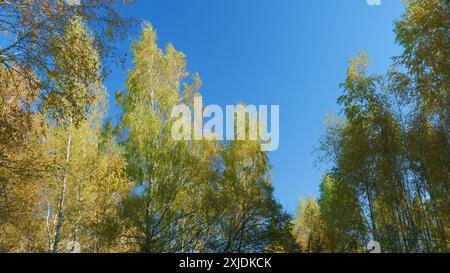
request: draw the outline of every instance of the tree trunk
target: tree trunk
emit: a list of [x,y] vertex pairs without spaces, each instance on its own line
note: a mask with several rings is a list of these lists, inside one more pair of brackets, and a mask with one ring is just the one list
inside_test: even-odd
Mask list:
[[59,203],[58,214],[57,223],[54,241],[53,248],[53,253],[57,253],[58,251],[58,247],[60,240],[62,227],[63,225],[64,215],[63,208],[65,200],[65,195],[67,187],[69,168],[70,154],[71,142],[72,136],[70,130],[69,132],[66,147],[66,157],[64,169],[63,179],[63,183],[61,189],[61,198]]

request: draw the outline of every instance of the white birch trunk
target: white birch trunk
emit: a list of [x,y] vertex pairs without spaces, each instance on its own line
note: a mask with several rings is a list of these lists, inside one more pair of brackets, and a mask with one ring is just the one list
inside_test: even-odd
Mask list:
[[72,135],[71,136],[70,128],[69,131],[66,147],[66,158],[63,177],[63,183],[61,189],[61,198],[59,204],[56,229],[55,236],[53,244],[53,253],[57,253],[58,251],[58,247],[61,237],[62,225],[63,227],[64,213],[63,208],[65,200],[65,196],[67,187],[69,171],[70,152]]

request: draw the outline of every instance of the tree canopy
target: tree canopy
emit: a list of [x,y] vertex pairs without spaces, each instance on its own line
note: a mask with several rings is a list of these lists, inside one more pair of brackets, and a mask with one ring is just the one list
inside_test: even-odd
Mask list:
[[316,158],[327,166],[320,184],[320,196],[300,200],[296,214],[292,217],[275,198],[269,156],[261,148],[260,140],[176,140],[171,136],[175,121],[172,117],[172,107],[181,104],[192,106],[201,93],[202,83],[199,74],[189,74],[185,55],[170,44],[162,48],[158,45],[156,32],[150,23],[144,23],[140,35],[131,48],[133,62],[127,73],[123,89],[115,94],[121,112],[118,119],[108,115],[108,91],[105,86],[105,78],[114,60],[122,60],[116,41],[127,36],[134,19],[123,16],[121,10],[127,1],[96,0],[82,1],[78,4],[68,1],[0,1],[0,30],[4,35],[0,49],[0,252],[136,252],[157,253],[352,252],[365,252],[368,241],[378,241],[384,252],[448,252],[450,228],[449,209],[449,59],[449,15],[448,0],[405,0],[405,12],[395,24],[396,41],[403,49],[402,54],[393,57],[392,66],[385,74],[377,75],[369,73],[369,53],[362,51],[350,61],[338,101],[341,113],[327,117],[325,131],[319,141]]
[[[333,116],[328,119],[326,131],[320,141],[319,159],[332,164],[321,183],[321,193],[318,200],[321,230],[321,239],[324,244],[322,251],[336,252],[362,251],[370,240],[379,241],[384,252],[448,252],[450,228],[448,200],[449,194],[449,106],[449,52],[448,43],[450,35],[448,24],[449,16],[448,1],[434,0],[405,0],[405,14],[394,24],[397,41],[404,49],[402,55],[394,57],[391,69],[384,75],[373,75],[368,72],[369,61],[367,52],[362,52],[350,61],[346,79],[341,85],[343,92],[338,101],[343,113],[342,117]],[[300,210],[298,224],[303,226],[308,217],[308,212]],[[305,237],[304,232],[299,238]]]

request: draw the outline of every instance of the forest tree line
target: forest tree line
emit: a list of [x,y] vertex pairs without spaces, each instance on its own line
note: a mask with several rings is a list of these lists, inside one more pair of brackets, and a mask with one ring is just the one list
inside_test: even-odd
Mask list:
[[401,19],[395,22],[396,42],[404,48],[402,54],[394,57],[390,70],[384,75],[368,74],[368,54],[364,51],[351,60],[345,81],[341,85],[343,93],[338,100],[342,115],[329,116],[326,122],[326,129],[317,148],[318,160],[328,167],[320,186],[320,195],[317,199],[311,198],[301,200],[295,220],[295,233],[302,250],[306,252],[362,252],[369,241],[379,241],[383,252],[448,252],[450,244],[449,177],[450,153],[449,132],[450,29],[449,0],[405,0],[405,11]]
[[107,116],[107,92],[103,84],[111,64],[122,57],[115,44],[130,26],[139,27],[132,19],[120,17],[121,3],[97,0],[70,6],[64,1],[20,1],[0,3],[1,16],[0,26],[10,39],[10,44],[0,49],[1,106],[0,119],[0,252],[7,252],[237,252],[289,251],[296,248],[291,232],[290,217],[273,197],[268,156],[255,141],[237,141],[229,144],[216,141],[174,141],[171,136],[172,123],[171,114],[173,106],[183,103],[189,105],[199,93],[201,82],[199,75],[189,76],[184,55],[169,44],[162,50],[156,43],[156,33],[149,23],[145,23],[139,39],[132,47],[133,67],[128,72],[124,88],[115,94],[122,113],[117,120]]
[[367,73],[368,57],[364,52],[351,61],[339,101],[343,115],[330,117],[317,151],[318,159],[330,167],[321,183],[319,199],[302,200],[294,217],[285,211],[273,196],[269,157],[255,141],[220,142],[216,141],[174,141],[171,137],[173,106],[182,103],[189,105],[200,95],[201,82],[200,75],[187,73],[185,55],[169,43],[164,49],[158,48],[156,32],[149,23],[143,24],[141,33],[131,49],[133,64],[123,88],[115,94],[121,115],[117,118],[108,116],[108,93],[104,84],[111,66],[124,63],[125,57],[116,45],[138,22],[122,16],[122,1],[93,0],[74,6],[62,1],[0,1],[0,29],[8,37],[0,49],[0,252],[226,252],[363,252],[368,240],[380,241],[384,252],[448,252],[449,217],[448,192],[449,140],[448,113],[449,29],[448,0],[406,0],[405,14],[395,25],[396,40],[403,48],[403,54],[394,58],[392,68],[386,75],[371,75]]

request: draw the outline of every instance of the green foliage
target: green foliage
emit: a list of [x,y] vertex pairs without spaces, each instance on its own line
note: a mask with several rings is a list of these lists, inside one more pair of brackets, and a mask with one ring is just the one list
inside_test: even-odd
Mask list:
[[261,152],[259,143],[250,141],[223,143],[216,141],[176,141],[170,136],[173,122],[171,116],[172,107],[182,102],[191,105],[194,97],[198,95],[202,80],[195,74],[191,81],[187,80],[185,56],[169,44],[163,51],[156,45],[156,34],[149,24],[145,26],[140,40],[133,45],[134,67],[129,71],[125,90],[116,94],[123,111],[119,124],[116,128],[109,119],[104,120],[106,92],[102,86],[101,63],[103,52],[98,52],[96,36],[88,30],[85,17],[81,15],[65,17],[63,32],[55,32],[51,37],[47,56],[53,65],[39,71],[31,62],[28,67],[36,69],[36,81],[30,81],[27,75],[8,69],[8,62],[0,72],[2,83],[0,122],[5,133],[0,140],[0,250],[11,252],[200,252],[277,252],[292,251],[296,248],[291,235],[290,217],[274,199],[270,178],[270,168],[267,155]]
[[[195,76],[191,85],[184,80],[188,74],[185,69],[186,63],[184,55],[176,51],[170,43],[164,51],[158,48],[156,41],[156,35],[151,25],[146,25],[140,40],[133,46],[134,60],[134,68],[129,72],[125,92],[119,94],[118,98],[123,108],[122,123],[118,126],[122,131],[121,144],[124,148],[128,166],[127,173],[135,185],[135,190],[123,203],[122,216],[125,220],[127,227],[126,235],[133,251],[152,252],[245,252],[262,251],[278,238],[283,239],[281,233],[289,234],[288,224],[290,219],[281,216],[281,207],[274,201],[269,180],[269,169],[267,156],[260,152],[258,143],[247,141],[237,142],[229,145],[211,141],[182,142],[173,140],[171,133],[173,121],[170,117],[172,107],[182,102],[191,103],[191,98],[197,93],[200,86],[199,76]],[[277,217],[286,224],[272,222]],[[273,238],[267,235],[273,233]]]
[[[322,184],[319,202],[327,251],[357,251],[365,246],[369,240],[379,241],[384,252],[447,252],[449,231],[448,190],[449,143],[448,138],[448,81],[449,77],[448,62],[449,58],[448,41],[448,1],[432,0],[406,0],[406,10],[401,20],[396,22],[397,41],[405,48],[403,54],[396,57],[392,70],[385,76],[367,75],[368,60],[367,53],[361,53],[350,62],[346,80],[341,86],[345,92],[338,100],[345,115],[344,121],[331,120],[321,143],[322,160],[332,162],[331,176],[326,176]],[[349,248],[348,243],[354,238],[357,248]]]
[[310,197],[309,198],[300,200],[295,219],[294,220],[294,227],[293,231],[295,235],[296,240],[300,247],[301,252],[308,253],[315,253],[323,251],[323,242],[321,212],[318,204],[314,198]]
[[45,95],[43,106],[44,111],[48,112],[55,121],[67,125],[68,119],[76,125],[85,118],[89,110],[95,99],[95,92],[101,81],[100,76],[99,57],[95,48],[93,38],[89,35],[83,22],[77,17],[72,17],[66,26],[63,36],[55,36],[53,44],[53,56],[55,64],[54,69],[48,72],[48,76],[54,84],[50,88],[49,92]]
[[408,0],[403,17],[394,24],[397,41],[405,50],[395,58],[392,68],[386,75],[370,75],[368,54],[364,51],[351,60],[338,102],[345,117],[330,116],[326,122],[326,131],[320,141],[319,158],[330,167],[322,181],[318,198],[302,199],[294,220],[274,198],[269,160],[257,141],[175,141],[171,136],[173,121],[171,114],[172,107],[181,103],[192,105],[194,97],[200,94],[201,81],[198,75],[188,78],[185,55],[169,44],[163,50],[158,47],[156,33],[149,23],[145,25],[141,37],[132,47],[134,64],[128,75],[124,90],[117,93],[117,101],[123,110],[117,127],[106,115],[106,91],[103,87],[107,56],[115,54],[110,42],[119,36],[126,23],[116,12],[117,1],[96,1],[71,7],[60,1],[3,1],[0,6],[3,15],[0,25],[11,43],[0,49],[0,252],[70,252],[78,250],[84,252],[362,252],[369,240],[379,241],[384,252],[448,252],[450,228],[448,201],[449,191],[449,112],[449,59],[448,0]]

